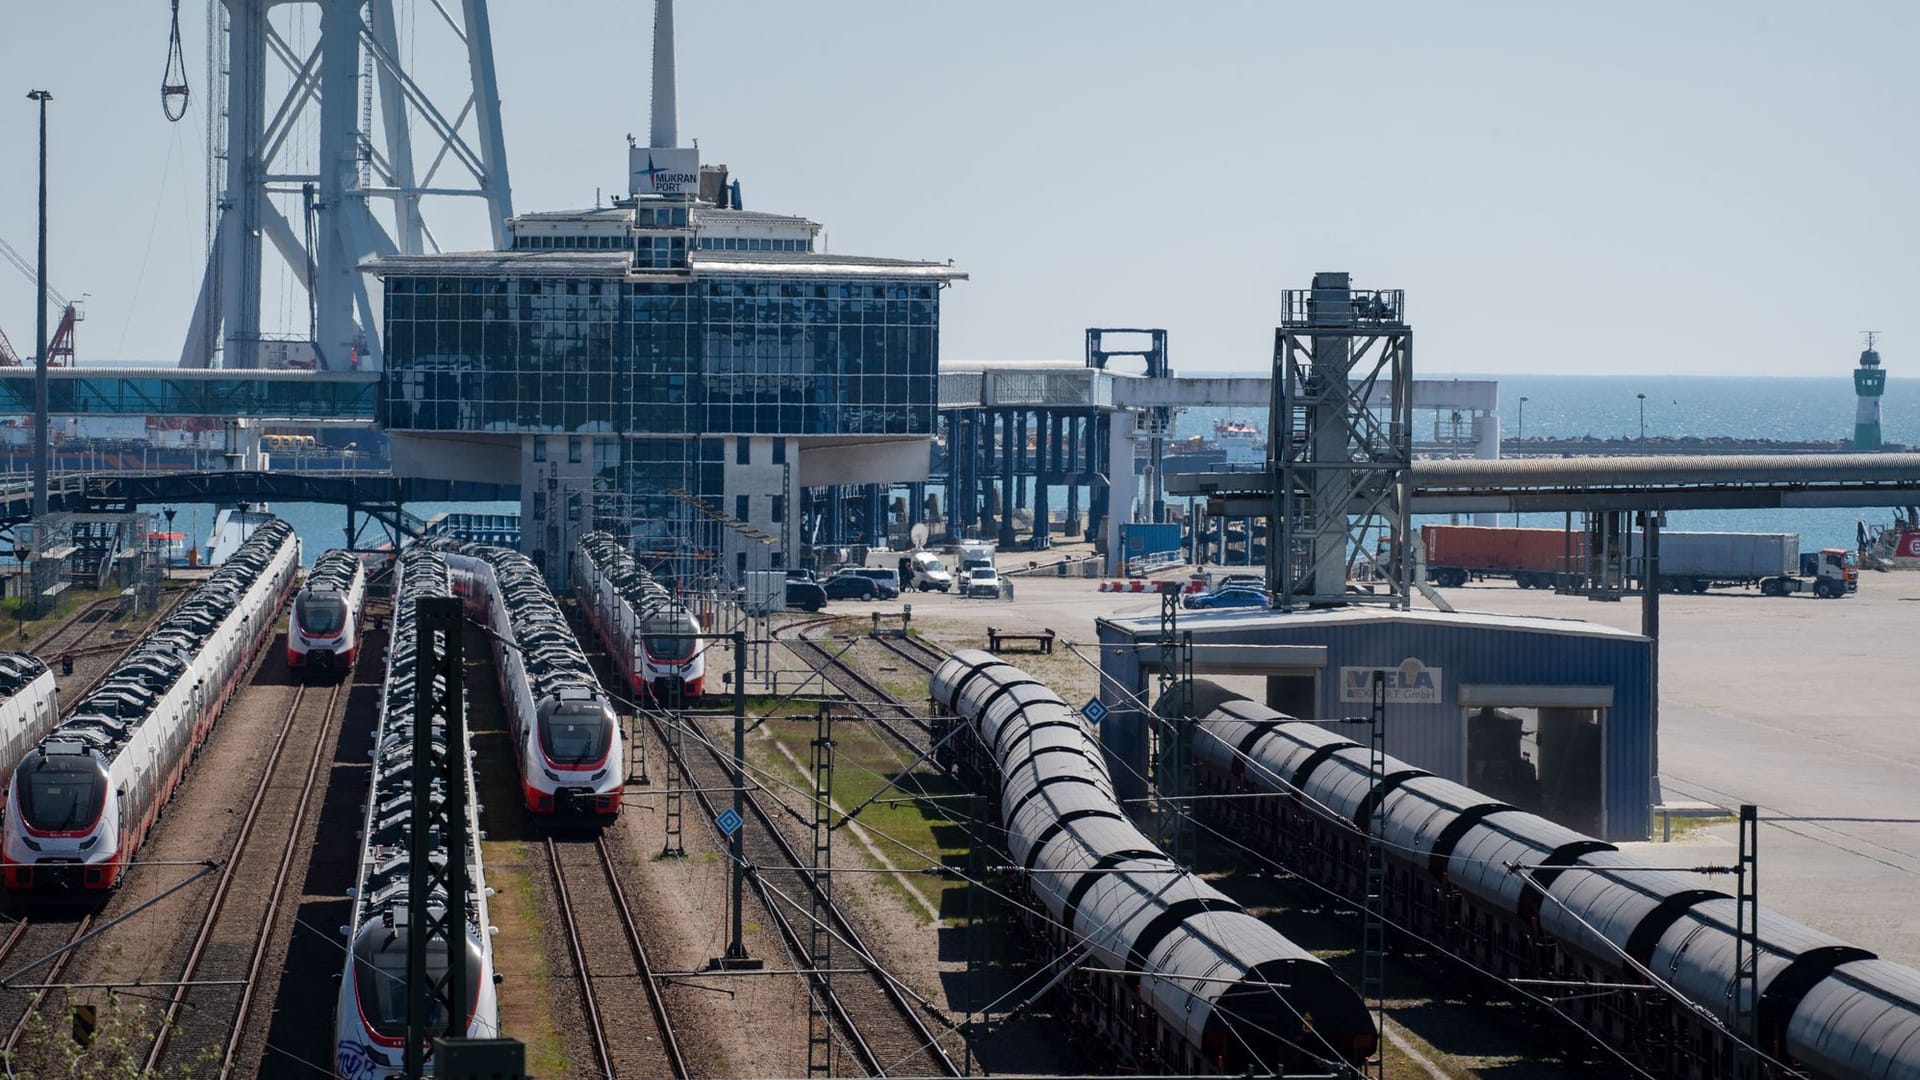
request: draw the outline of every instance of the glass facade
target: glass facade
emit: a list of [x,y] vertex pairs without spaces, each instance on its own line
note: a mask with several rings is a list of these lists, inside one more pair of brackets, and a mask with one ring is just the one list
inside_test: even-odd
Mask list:
[[745,435],[932,434],[937,403],[938,289],[927,282],[816,281],[732,276],[677,282],[394,275],[386,278],[386,364],[383,423],[395,431],[604,433],[632,435],[704,433]]
[[[609,278],[435,276],[394,274],[385,278],[386,366],[380,405],[382,423],[392,431],[538,434],[550,459],[579,461],[578,436],[592,436],[591,525],[625,534],[642,550],[719,549],[718,526],[689,507],[689,494],[716,512],[724,507],[725,436],[932,435],[936,419],[939,285],[922,279],[885,281],[718,274],[677,281],[635,282]],[[534,493],[534,517],[562,514]]]

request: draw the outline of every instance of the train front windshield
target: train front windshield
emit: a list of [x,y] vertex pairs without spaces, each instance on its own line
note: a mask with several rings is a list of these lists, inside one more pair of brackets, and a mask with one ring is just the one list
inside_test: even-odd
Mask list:
[[571,767],[593,766],[601,763],[609,753],[613,732],[613,722],[606,710],[596,705],[562,705],[547,712],[539,721],[541,744],[546,757],[556,765]]
[[[353,946],[357,993],[363,1016],[374,1031],[386,1038],[404,1038],[407,1025],[407,980],[408,952],[405,932],[399,928],[380,928],[360,936]],[[427,962],[429,980],[439,982],[447,973],[445,940],[436,936],[428,943]],[[470,944],[465,954],[468,987],[477,1002],[481,966],[479,954]],[[447,1012],[438,998],[430,996],[427,1030],[444,1031]]]
[[691,617],[686,612],[676,612],[669,615],[660,615],[647,620],[643,628],[644,646],[648,655],[656,661],[681,662],[691,657],[701,642],[693,638],[669,636],[696,633],[697,629]]
[[303,593],[296,602],[296,617],[301,628],[308,634],[319,636],[329,636],[339,633],[344,627],[347,613],[345,601],[336,595]]
[[19,788],[20,812],[26,825],[41,832],[73,831],[90,827],[100,816],[104,807],[106,780],[100,768],[89,756],[53,754],[31,756],[21,767]]

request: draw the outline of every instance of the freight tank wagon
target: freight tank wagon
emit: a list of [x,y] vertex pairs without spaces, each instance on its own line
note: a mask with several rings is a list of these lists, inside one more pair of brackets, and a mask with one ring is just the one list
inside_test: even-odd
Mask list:
[[[414,611],[419,598],[453,596],[447,561],[437,552],[416,545],[401,554],[394,571],[394,616],[374,748],[372,775],[360,838],[361,847],[348,932],[350,937],[336,1003],[335,1072],[351,1080],[386,1080],[404,1076],[410,907],[425,903],[437,916],[445,913],[449,899],[440,888],[421,898],[409,894],[415,688],[420,672]],[[500,1033],[486,886],[479,845],[480,832],[468,746],[448,747],[444,725],[432,732],[437,759],[449,755],[467,771],[467,804],[450,810],[466,817],[470,845],[465,852],[471,893],[460,899],[465,948],[461,951],[469,995],[463,1032],[471,1037],[495,1037]],[[428,972],[435,980],[446,977],[448,954],[444,938],[428,942]],[[445,1031],[448,1019],[437,1004],[426,1019],[430,1031]],[[445,790],[436,782],[429,790],[436,810],[444,809]]]
[[971,773],[984,791],[998,790],[998,809],[1016,878],[1024,884],[1036,930],[1058,958],[1088,956],[1090,962],[1068,980],[1075,1021],[1092,1044],[1112,1049],[1122,1069],[1167,1074],[1267,1075],[1293,1071],[1344,1074],[1375,1051],[1378,1035],[1362,999],[1320,960],[1168,857],[1132,824],[1118,802],[1097,742],[1077,716],[1050,690],[985,651],[962,651],[947,659],[932,676],[931,695],[950,714],[933,731],[947,763]]
[[187,766],[266,641],[291,590],[300,560],[300,542],[286,522],[271,518],[255,528],[245,543],[196,591],[151,632],[13,769],[4,828],[0,830],[0,879],[10,891],[102,890],[113,888],[182,779]]
[[[1645,988],[1640,992],[1567,995],[1548,1010],[1569,1053],[1592,1053],[1613,1073],[1634,1070],[1682,1078],[1814,1076],[1823,1080],[1887,1080],[1920,1077],[1920,974],[1761,907],[1757,914],[1757,1010],[1742,1009],[1734,898],[1681,875],[1646,867],[1609,844],[1389,757],[1376,777],[1366,748],[1314,723],[1303,722],[1202,680],[1180,686],[1166,712],[1200,717],[1192,725],[1198,813],[1204,826],[1357,904],[1363,901],[1368,836],[1379,837],[1387,858],[1382,910],[1408,946],[1454,962],[1465,975],[1532,984]],[[1751,1022],[1758,1055],[1734,1035]],[[1591,1034],[1591,1047],[1572,1024]]]

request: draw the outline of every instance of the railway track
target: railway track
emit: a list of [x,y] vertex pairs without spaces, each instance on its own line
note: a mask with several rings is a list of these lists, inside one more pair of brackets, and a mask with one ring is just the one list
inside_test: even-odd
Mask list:
[[900,638],[883,635],[871,638],[889,652],[913,665],[920,670],[930,676],[946,658],[947,654],[917,638],[910,637]]
[[109,611],[120,603],[119,597],[107,597],[82,606],[53,628],[28,650],[52,664],[62,654],[71,652],[105,620]]
[[[805,661],[821,669],[822,678],[847,695],[847,703],[865,719],[881,729],[890,737],[917,755],[927,750],[932,728],[920,711],[905,703],[847,661],[841,650],[807,636],[809,631],[825,628],[832,620],[821,620],[795,624],[775,632],[775,636]],[[916,733],[911,735],[904,727],[912,727]]]
[[[324,688],[299,684],[267,756],[265,768],[219,874],[208,903],[145,1060],[145,1072],[160,1075],[163,1064],[181,1062],[198,1052],[200,1062],[210,1062],[218,1052],[218,1076],[230,1076],[245,1032],[292,868],[302,849],[298,841],[309,813],[349,679]],[[267,881],[266,888],[233,888],[236,880]],[[281,763],[290,747],[295,751],[292,763]],[[298,754],[311,743],[302,768]]]
[[[805,902],[817,892],[808,865],[778,826],[760,793],[749,790],[744,799],[746,814],[741,827],[743,857],[750,868],[748,878],[794,962],[805,968],[842,1038],[868,1075],[959,1076],[960,1071],[942,1048],[920,1005],[880,967],[871,948],[838,908],[827,905],[823,919],[836,939],[836,952],[863,967],[865,975],[832,978],[810,967],[811,944],[804,928],[809,915],[790,915],[794,904]],[[721,753],[709,732],[689,741],[679,766],[689,788],[711,821],[720,811],[708,793],[732,787],[732,757]],[[658,713],[645,714],[665,744],[664,721]],[[838,971],[854,965],[837,960]]]
[[[0,947],[0,965],[11,984],[26,985],[58,983],[77,953],[76,944],[93,928],[97,913],[88,911],[73,920],[26,915],[17,921]],[[8,1033],[0,1048],[0,1058],[11,1075],[33,1021],[48,993],[47,989],[33,989],[17,1012],[11,1009],[17,995],[4,995]],[[45,966],[34,963],[46,960]]]
[[[597,1064],[602,1077],[664,1077],[686,1080],[690,1077],[664,997],[663,986],[654,972],[605,838],[596,834],[589,845],[583,839],[546,836],[545,847]],[[650,1026],[638,1020],[639,1004],[630,988],[636,979],[640,982],[657,1040],[643,1037]],[[598,916],[583,920],[576,917],[577,906]],[[602,996],[603,985],[612,991]],[[585,855],[590,846],[594,857]]]

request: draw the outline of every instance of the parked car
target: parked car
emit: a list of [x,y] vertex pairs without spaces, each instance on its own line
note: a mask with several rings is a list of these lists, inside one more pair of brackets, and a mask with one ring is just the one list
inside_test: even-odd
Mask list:
[[968,572],[962,592],[962,596],[971,597],[998,598],[1001,592],[1000,580],[994,567],[976,567]]
[[887,568],[852,567],[843,572],[854,574],[868,579],[874,582],[879,597],[883,599],[897,598],[901,593],[902,583],[897,571]]
[[1218,588],[1211,592],[1186,595],[1182,605],[1191,609],[1264,608],[1271,606],[1264,590],[1240,586]]
[[786,583],[786,607],[790,609],[802,609],[815,612],[822,610],[827,602],[827,594],[820,584],[807,580],[789,577]]
[[1225,588],[1236,587],[1247,587],[1263,591],[1267,582],[1263,574],[1235,573],[1223,576],[1213,584],[1209,591],[1217,591]]
[[870,578],[851,572],[844,572],[830,576],[820,585],[829,599],[848,599],[871,600],[877,596],[879,591],[877,584]]

